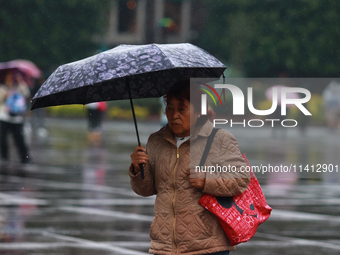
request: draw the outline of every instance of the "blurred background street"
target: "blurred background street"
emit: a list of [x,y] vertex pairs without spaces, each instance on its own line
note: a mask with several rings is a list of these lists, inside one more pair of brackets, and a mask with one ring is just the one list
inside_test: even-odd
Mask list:
[[[0,254],[61,254],[65,255],[88,254],[146,254],[149,246],[149,227],[153,218],[153,209],[154,197],[145,198],[135,195],[130,187],[127,171],[130,160],[130,155],[136,144],[135,130],[132,121],[106,121],[103,126],[103,145],[91,145],[87,139],[87,124],[84,119],[72,120],[52,119],[48,118],[45,123],[49,135],[45,137],[36,135],[32,132],[26,134],[32,154],[32,163],[26,165],[20,164],[13,150],[13,162],[1,163],[0,208]],[[309,254],[313,253],[328,254],[340,254],[339,232],[340,218],[340,173],[330,172],[318,174],[305,173],[281,174],[257,174],[268,203],[273,209],[272,215],[267,222],[260,226],[254,238],[247,243],[239,245],[235,254]],[[287,132],[285,139],[272,137],[269,129],[249,129],[235,128],[230,130],[238,140],[241,151],[246,153],[251,165],[256,165],[272,163],[287,165],[293,163],[300,164],[313,164],[326,162],[339,165],[338,153],[340,145],[339,133],[330,133],[326,128],[310,128],[303,137],[297,130],[291,129]],[[139,122],[141,140],[144,145],[149,135],[161,127],[158,121]]]
[[[9,157],[5,154],[6,146],[1,142],[0,178],[0,255],[39,255],[146,254],[150,243],[149,230],[153,217],[154,197],[147,198],[139,197],[131,190],[127,170],[130,163],[130,156],[137,143],[131,112],[130,102],[126,100],[101,102],[90,105],[72,105],[56,106],[28,111],[31,107],[30,101],[42,85],[59,66],[98,54],[122,44],[152,44],[191,43],[209,52],[226,66],[225,77],[239,81],[245,78],[279,78],[288,84],[262,84],[257,81],[241,88],[246,96],[246,86],[254,89],[253,106],[259,110],[270,109],[273,99],[265,94],[269,85],[284,85],[309,89],[312,98],[304,105],[313,116],[304,116],[297,107],[289,107],[286,118],[297,120],[297,128],[271,128],[267,125],[257,128],[223,125],[217,127],[229,130],[236,138],[252,166],[292,167],[297,171],[256,174],[261,184],[268,203],[273,209],[271,216],[258,230],[254,238],[238,247],[231,255],[302,255],[319,254],[340,255],[340,77],[340,52],[338,48],[340,37],[340,0],[289,0],[283,1],[261,0],[72,0],[45,1],[37,0],[0,0],[0,118],[1,130],[8,130],[7,91],[20,86],[26,88],[26,105],[14,122],[18,128],[13,132],[17,138],[23,126],[28,149],[18,143],[19,153],[13,142],[13,136],[9,136]],[[166,123],[163,101],[158,98],[133,100],[141,141],[144,146],[148,137]],[[216,108],[209,98],[209,109],[215,111],[217,118],[241,120],[232,115],[233,107],[232,95],[227,91],[224,105]],[[60,78],[67,84],[75,74],[70,72]],[[255,119],[246,108],[244,120]],[[1,141],[8,135],[7,131],[0,134]],[[298,78],[298,83],[292,85],[291,78]],[[119,61],[118,69],[126,67]],[[91,110],[93,119],[88,117]]]

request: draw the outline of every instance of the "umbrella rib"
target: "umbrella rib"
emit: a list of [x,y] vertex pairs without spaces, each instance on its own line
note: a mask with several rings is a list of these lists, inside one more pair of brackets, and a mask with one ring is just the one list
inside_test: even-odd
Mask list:
[[171,59],[167,57],[161,49],[162,48],[159,48],[157,44],[152,44],[157,48],[158,48],[161,53],[165,58],[169,60],[169,61],[173,67],[174,68],[176,68],[175,64],[171,61]]
[[[102,53],[98,53],[96,56],[96,58],[92,67],[92,70],[90,70],[96,74],[94,75],[97,82],[98,78],[98,72],[95,72],[95,67],[97,63],[97,61],[99,57],[99,55]],[[93,85],[92,83],[91,85]]]
[[[211,55],[217,62],[220,62],[216,57],[205,50],[195,45],[195,47],[196,47],[201,50],[207,54]],[[227,68],[222,62],[223,66],[222,68],[228,69]]]

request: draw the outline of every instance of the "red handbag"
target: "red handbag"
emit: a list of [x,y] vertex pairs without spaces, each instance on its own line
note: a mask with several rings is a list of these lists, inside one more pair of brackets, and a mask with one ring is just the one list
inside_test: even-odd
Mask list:
[[[216,215],[223,229],[231,243],[231,245],[236,245],[243,242],[249,241],[254,236],[258,226],[268,219],[272,210],[272,209],[267,203],[259,183],[254,173],[250,171],[251,180],[246,191],[237,196],[231,197],[216,197],[205,193],[199,201],[199,203],[211,212]],[[209,151],[213,137],[209,145],[208,140],[206,150]],[[208,153],[203,153],[202,159],[204,159],[203,165],[204,165],[205,159]],[[244,153],[243,157],[251,169],[250,165]]]

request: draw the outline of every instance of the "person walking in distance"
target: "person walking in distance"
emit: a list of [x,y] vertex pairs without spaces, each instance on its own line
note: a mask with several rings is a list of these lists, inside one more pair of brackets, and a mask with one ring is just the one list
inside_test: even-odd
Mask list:
[[21,163],[28,163],[30,159],[27,146],[24,137],[23,129],[24,125],[24,117],[26,110],[26,99],[30,98],[30,93],[29,89],[26,84],[22,78],[21,74],[15,74],[13,71],[9,70],[4,74],[3,84],[0,85],[0,139],[1,161],[9,161],[8,137],[11,132],[14,142],[17,148],[19,155]]

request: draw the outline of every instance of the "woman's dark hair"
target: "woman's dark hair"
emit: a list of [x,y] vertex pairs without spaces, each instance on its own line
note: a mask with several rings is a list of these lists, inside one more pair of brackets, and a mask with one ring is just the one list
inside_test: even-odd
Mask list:
[[12,79],[14,82],[14,76],[13,78],[14,74],[14,71],[10,69],[6,69],[8,70],[3,70],[5,71],[1,72],[0,76],[0,80],[3,81],[0,83],[4,83],[5,81],[6,76],[10,74],[12,75]]
[[[176,98],[178,100],[183,104],[185,99],[186,100],[190,102],[194,107],[194,111],[196,112],[200,112],[201,108],[201,95],[205,93],[197,87],[195,86],[190,86],[190,80],[188,79],[186,80],[182,80],[174,84],[174,85],[167,93],[163,98],[164,98],[165,104],[167,104],[172,98]],[[200,121],[199,122],[203,121],[204,122],[208,119],[209,115],[204,115],[199,117]]]

